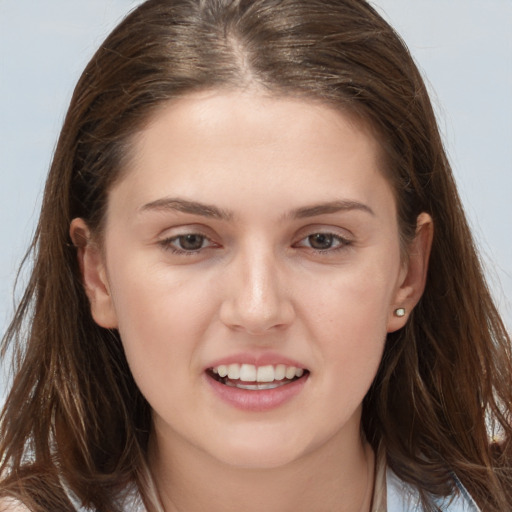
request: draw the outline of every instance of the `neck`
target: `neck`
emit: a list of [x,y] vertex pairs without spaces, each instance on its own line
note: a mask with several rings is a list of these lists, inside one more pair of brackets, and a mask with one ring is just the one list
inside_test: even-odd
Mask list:
[[173,442],[171,451],[163,442],[153,441],[150,447],[150,464],[163,507],[165,512],[193,512],[205,510],[212,512],[262,512],[312,512],[333,512],[369,512],[373,493],[374,455],[370,446],[359,437],[356,443],[329,443],[283,466],[263,469],[243,468],[225,464],[188,445]]

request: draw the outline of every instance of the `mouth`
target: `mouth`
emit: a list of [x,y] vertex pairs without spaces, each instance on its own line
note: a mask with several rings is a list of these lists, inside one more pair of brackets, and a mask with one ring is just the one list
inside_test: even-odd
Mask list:
[[236,363],[227,365],[221,365],[207,369],[206,372],[209,377],[226,386],[239,389],[253,391],[271,390],[285,386],[294,382],[300,379],[305,379],[310,374],[307,369],[281,364],[273,365],[257,366],[249,364],[241,364]]

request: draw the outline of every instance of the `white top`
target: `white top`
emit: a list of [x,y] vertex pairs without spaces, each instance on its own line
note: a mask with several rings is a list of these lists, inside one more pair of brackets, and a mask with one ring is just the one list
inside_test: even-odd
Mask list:
[[[391,469],[387,468],[386,475],[387,505],[387,512],[421,512],[422,509],[419,500],[418,492],[415,488],[399,479]],[[435,502],[439,509],[446,512],[480,512],[480,510],[468,492],[463,486],[459,480],[454,476],[455,485],[458,492],[450,497],[436,499]]]
[[[389,467],[385,472],[386,484],[385,482],[386,496],[384,499],[387,505],[386,510],[375,502],[373,509],[377,512],[422,512],[418,492],[413,486],[401,481]],[[436,505],[444,512],[481,512],[477,505],[467,491],[455,476],[454,480],[457,491],[453,496],[435,500]],[[124,512],[147,512],[138,493],[134,491],[128,493],[122,503]],[[30,512],[30,510],[15,500],[9,499],[0,500],[0,512]],[[70,499],[78,512],[93,512],[89,509],[85,509],[68,493]]]

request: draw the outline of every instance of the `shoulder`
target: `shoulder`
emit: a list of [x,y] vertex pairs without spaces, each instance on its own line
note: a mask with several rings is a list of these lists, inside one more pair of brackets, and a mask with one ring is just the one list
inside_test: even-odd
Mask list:
[[0,512],[30,512],[28,508],[24,506],[21,502],[12,498],[0,498]]
[[[388,467],[386,471],[387,491],[387,512],[421,512],[422,508],[419,502],[419,498],[418,493],[414,487],[406,483],[397,477],[395,473]],[[454,492],[452,496],[441,498],[435,498],[435,504],[441,510],[447,512],[480,512],[480,510],[468,492],[459,480],[454,475]]]

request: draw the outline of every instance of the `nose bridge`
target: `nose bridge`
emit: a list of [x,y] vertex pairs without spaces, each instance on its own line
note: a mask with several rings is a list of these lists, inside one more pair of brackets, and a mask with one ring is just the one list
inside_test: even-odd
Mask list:
[[274,250],[268,243],[255,242],[246,244],[238,253],[232,262],[229,277],[231,283],[229,295],[223,303],[223,320],[227,325],[241,329],[254,334],[264,333],[270,329],[287,325],[293,317],[293,309],[286,290],[282,265]]

